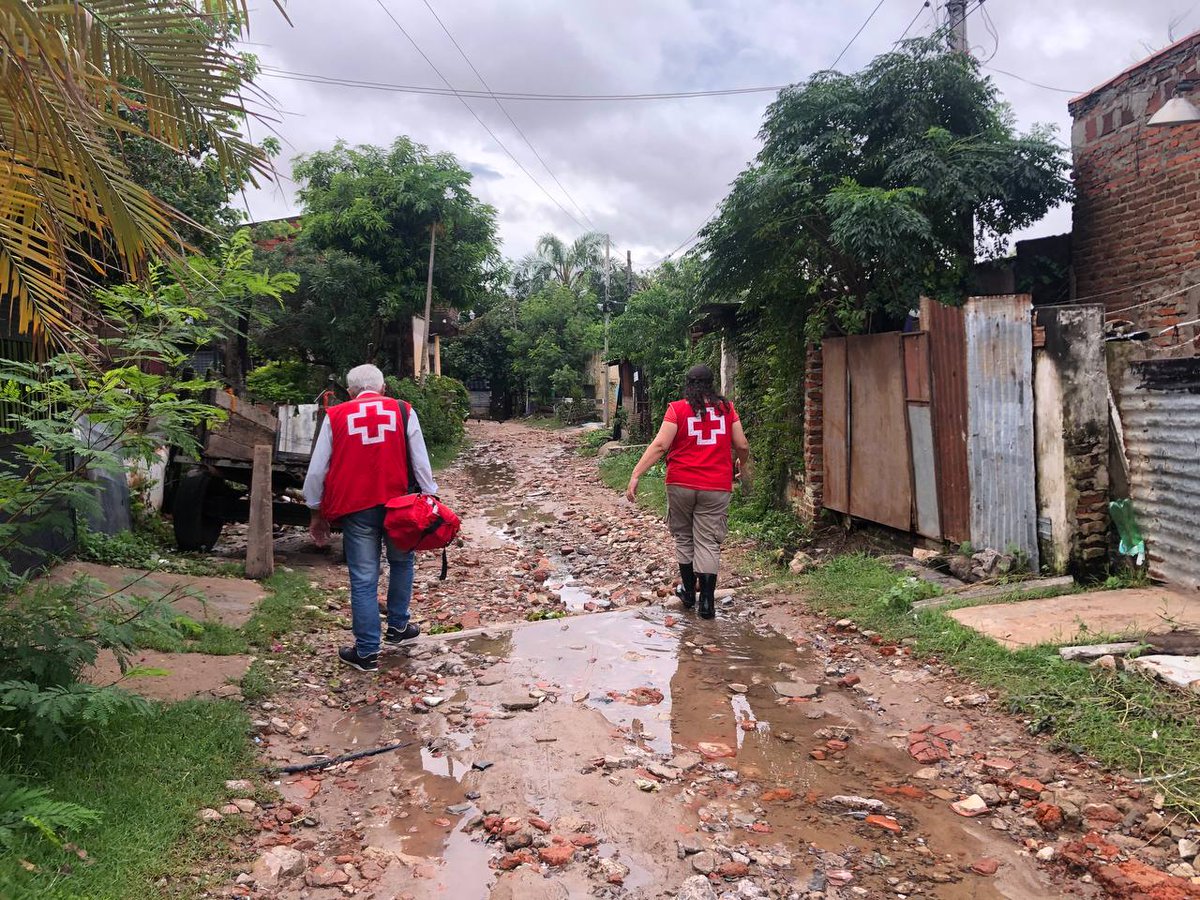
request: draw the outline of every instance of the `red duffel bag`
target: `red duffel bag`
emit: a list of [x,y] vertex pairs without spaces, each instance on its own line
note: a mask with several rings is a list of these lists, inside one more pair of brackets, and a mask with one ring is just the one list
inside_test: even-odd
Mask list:
[[446,579],[448,571],[448,559],[445,549],[457,536],[461,527],[461,520],[456,513],[434,496],[422,494],[408,494],[391,499],[386,505],[387,510],[384,523],[385,532],[395,548],[403,552],[442,549],[442,564],[441,581]]

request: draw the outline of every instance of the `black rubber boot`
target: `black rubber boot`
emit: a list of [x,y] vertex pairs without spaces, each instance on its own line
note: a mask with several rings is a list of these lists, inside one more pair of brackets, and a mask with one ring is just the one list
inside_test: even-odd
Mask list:
[[717,580],[717,575],[700,573],[698,577],[699,585],[699,617],[707,619],[714,619],[716,614],[715,601],[715,595]]
[[693,566],[693,564],[679,564],[679,570],[681,577],[682,583],[676,590],[676,594],[682,602],[684,608],[691,609],[697,604],[697,581]]

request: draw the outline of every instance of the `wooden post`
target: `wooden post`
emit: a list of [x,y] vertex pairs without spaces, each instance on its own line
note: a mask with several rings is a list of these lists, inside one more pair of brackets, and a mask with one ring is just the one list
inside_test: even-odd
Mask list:
[[274,573],[273,539],[272,446],[258,443],[254,450],[251,486],[250,510],[246,562],[246,577],[253,579],[262,579],[270,576]]
[[440,334],[435,334],[433,338],[433,346],[434,360],[433,373],[440,377],[442,374],[440,339]]

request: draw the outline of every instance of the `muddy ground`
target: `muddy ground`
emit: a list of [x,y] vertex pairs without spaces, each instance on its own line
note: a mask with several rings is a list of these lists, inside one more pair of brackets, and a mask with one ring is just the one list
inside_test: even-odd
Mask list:
[[[861,897],[1014,898],[1069,896],[1200,897],[1176,848],[1185,826],[1152,809],[1155,797],[1072,756],[1055,754],[984,692],[853,627],[813,617],[798,597],[741,575],[724,577],[718,620],[707,623],[680,609],[671,594],[675,573],[667,533],[656,517],[630,505],[599,482],[594,461],[577,458],[572,437],[518,425],[472,424],[472,448],[440,479],[443,497],[466,517],[462,547],[453,551],[450,581],[437,583],[433,554],[420,559],[414,614],[432,634],[406,650],[385,653],[378,675],[339,669],[332,654],[347,637],[346,576],[336,550],[320,555],[296,532],[279,540],[279,563],[306,571],[326,591],[326,624],[283,643],[270,663],[278,693],[252,709],[264,763],[290,765],[401,743],[400,748],[318,772],[272,779],[282,801],[259,806],[236,784],[222,815],[248,817],[254,826],[234,854],[245,861],[210,896],[488,900],[594,897],[649,898]],[[728,570],[749,570],[744,552],[731,549]]]

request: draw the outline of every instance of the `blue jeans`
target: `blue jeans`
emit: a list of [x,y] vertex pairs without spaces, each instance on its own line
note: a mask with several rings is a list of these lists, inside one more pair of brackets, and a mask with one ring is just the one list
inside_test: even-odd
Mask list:
[[383,526],[386,508],[378,506],[347,515],[341,519],[344,551],[348,567],[351,591],[352,624],[358,655],[367,656],[379,653],[381,632],[378,598],[381,546],[385,549],[390,569],[387,596],[387,612],[388,626],[403,631],[409,624],[414,572],[414,554],[398,552],[387,537]]

